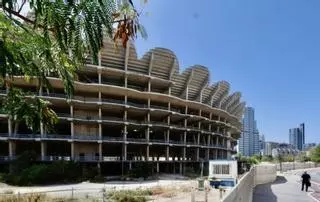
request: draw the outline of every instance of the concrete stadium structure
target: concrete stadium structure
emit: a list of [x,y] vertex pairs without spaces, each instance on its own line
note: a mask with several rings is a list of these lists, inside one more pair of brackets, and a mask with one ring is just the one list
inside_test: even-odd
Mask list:
[[[188,68],[180,72],[177,58],[172,51],[161,48],[155,48],[145,54],[142,58],[138,59],[134,45],[130,42],[126,48],[116,47],[112,41],[104,40],[104,47],[99,56],[99,64],[94,66],[89,56],[86,60],[86,65],[78,73],[77,79],[74,83],[75,91],[73,99],[66,99],[61,79],[51,77],[47,78],[53,87],[53,92],[47,92],[37,87],[36,78],[27,83],[22,77],[15,77],[12,82],[16,86],[22,87],[51,102],[60,120],[57,125],[54,133],[49,133],[43,126],[39,134],[32,134],[22,123],[16,132],[12,127],[12,123],[5,114],[1,115],[0,134],[0,162],[8,162],[27,150],[34,150],[39,156],[39,161],[72,160],[94,164],[99,163],[102,169],[112,174],[116,174],[124,170],[130,169],[140,162],[153,162],[155,172],[171,172],[182,173],[186,166],[199,166],[202,162],[206,163],[211,159],[229,159],[235,152],[235,144],[241,133],[241,120],[245,104],[240,100],[242,95],[238,92],[229,94],[230,85],[225,81],[220,81],[209,85],[209,73],[207,67],[196,65]],[[6,96],[7,89],[2,89],[1,95]]]

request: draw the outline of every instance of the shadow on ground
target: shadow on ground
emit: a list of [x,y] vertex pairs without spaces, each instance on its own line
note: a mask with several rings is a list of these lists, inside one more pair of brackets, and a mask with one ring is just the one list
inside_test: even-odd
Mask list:
[[283,176],[277,176],[275,182],[261,185],[256,186],[254,190],[253,197],[253,202],[278,202],[277,197],[272,191],[271,186],[271,185],[278,184],[282,184],[287,182],[287,179]]

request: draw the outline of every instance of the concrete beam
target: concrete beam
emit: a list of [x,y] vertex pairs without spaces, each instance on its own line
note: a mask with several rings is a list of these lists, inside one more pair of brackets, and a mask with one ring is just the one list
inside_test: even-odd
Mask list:
[[125,63],[124,68],[125,66],[125,71],[127,71],[128,67],[129,60],[130,48],[130,41],[127,41],[127,43],[125,55]]
[[149,64],[148,72],[149,76],[151,75],[153,63],[154,58],[154,54],[155,53],[151,52]]
[[186,100],[188,100],[188,88],[192,79],[194,74],[194,70],[192,68],[191,70],[187,80],[185,84],[185,88],[181,94],[180,93],[180,97],[184,95],[185,93],[186,97],[185,95]]
[[200,100],[198,101],[202,103],[202,98],[203,92],[207,86],[208,84],[208,80],[209,74],[206,79],[205,78],[202,84],[198,95],[197,96],[196,100]]
[[172,77],[174,73],[176,64],[176,59],[174,58],[171,69],[169,76],[169,80],[172,80]]

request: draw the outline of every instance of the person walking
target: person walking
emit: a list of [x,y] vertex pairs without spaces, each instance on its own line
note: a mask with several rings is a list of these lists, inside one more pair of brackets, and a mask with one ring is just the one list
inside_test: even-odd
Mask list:
[[308,192],[308,187],[311,186],[311,181],[310,183],[311,178],[309,174],[305,171],[303,175],[301,176],[302,180],[302,187],[301,191],[304,191],[304,185],[306,188],[306,192]]

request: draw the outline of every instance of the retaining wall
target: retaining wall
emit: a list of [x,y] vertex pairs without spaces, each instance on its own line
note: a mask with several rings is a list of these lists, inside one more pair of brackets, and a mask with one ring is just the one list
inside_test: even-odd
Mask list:
[[[278,171],[282,171],[284,172],[290,170],[303,169],[319,167],[319,164],[312,162],[283,162],[281,167],[279,163],[277,165],[277,169]],[[282,166],[282,170],[281,168]]]
[[220,201],[223,202],[251,202],[252,200],[253,194],[253,190],[256,185],[268,183],[272,182],[276,179],[277,173],[277,169],[276,165],[272,164],[263,164],[252,167],[249,172],[244,175],[239,181],[237,185]]

